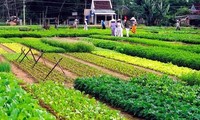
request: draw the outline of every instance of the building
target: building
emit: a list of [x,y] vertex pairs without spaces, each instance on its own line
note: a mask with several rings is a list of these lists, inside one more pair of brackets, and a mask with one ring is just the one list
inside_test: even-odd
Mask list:
[[191,12],[190,16],[189,14],[188,17],[190,21],[190,25],[196,25],[200,26],[200,3],[198,4],[193,4],[190,10]]
[[98,24],[102,21],[100,20],[104,20],[106,24],[107,22],[108,24],[108,21],[116,17],[115,11],[112,8],[112,4],[111,0],[92,0],[91,3],[91,7],[90,9],[86,9],[84,10],[84,14],[85,18],[87,18],[89,22],[89,23],[94,24]]
[[180,16],[176,16],[176,19],[180,19],[181,20],[181,24],[183,25],[190,26],[191,25],[200,26],[200,4],[193,4],[191,8],[189,9],[190,13],[191,14]]

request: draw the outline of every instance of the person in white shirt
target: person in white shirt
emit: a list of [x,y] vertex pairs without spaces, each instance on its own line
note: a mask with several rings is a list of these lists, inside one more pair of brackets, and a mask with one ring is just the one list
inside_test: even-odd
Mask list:
[[112,19],[110,24],[111,32],[112,34],[110,35],[115,36],[116,23],[117,22],[113,19]]
[[88,30],[88,26],[87,19],[85,19],[84,24],[84,30]]
[[116,29],[115,36],[122,37],[123,37],[123,31],[121,21],[121,19],[118,19],[117,22],[117,28]]
[[176,30],[180,30],[180,20],[177,20],[176,23]]

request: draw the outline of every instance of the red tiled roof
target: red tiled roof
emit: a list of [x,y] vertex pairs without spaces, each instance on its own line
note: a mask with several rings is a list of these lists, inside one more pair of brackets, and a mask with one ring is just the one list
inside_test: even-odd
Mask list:
[[96,9],[111,9],[111,6],[109,1],[94,1],[95,10]]
[[196,10],[200,10],[200,3],[196,4],[194,4],[194,5],[196,9]]

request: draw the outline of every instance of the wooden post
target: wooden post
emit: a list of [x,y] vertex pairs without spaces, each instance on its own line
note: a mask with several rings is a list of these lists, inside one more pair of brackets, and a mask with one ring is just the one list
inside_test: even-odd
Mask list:
[[59,63],[59,61],[60,63],[63,58],[60,58],[59,60],[50,71],[46,76],[45,79],[48,77],[55,68]]

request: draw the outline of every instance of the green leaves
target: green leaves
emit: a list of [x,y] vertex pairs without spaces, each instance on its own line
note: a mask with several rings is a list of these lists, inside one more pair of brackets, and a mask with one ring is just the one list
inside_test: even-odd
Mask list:
[[60,115],[67,119],[82,119],[89,120],[87,119],[111,120],[115,119],[116,120],[120,120],[124,119],[124,118],[120,116],[118,111],[112,110],[111,110],[103,104],[97,101],[93,98],[90,98],[79,91],[78,91],[71,89],[65,88],[64,85],[52,82],[53,81],[46,81],[48,82],[43,82],[39,84],[37,84],[30,86],[31,89],[34,95],[41,99],[42,99],[47,103]]
[[88,53],[67,53],[70,55],[76,57],[85,61],[92,62],[90,63],[96,64],[98,65],[114,71],[124,74],[131,76],[138,76],[144,74],[148,73],[147,72],[139,69],[135,67],[132,65],[127,64],[119,61],[113,60],[103,57],[102,57]]
[[[136,78],[132,78],[130,82],[123,81],[117,78],[107,76],[88,78],[78,78],[75,82],[75,88],[85,92],[102,100],[105,101],[113,106],[119,107],[128,112],[138,116],[147,119],[195,119],[200,113],[199,106],[200,105],[193,101],[194,99],[200,103],[198,96],[199,86],[187,86],[183,83],[179,83],[172,80],[165,76],[160,77],[153,75],[147,75]],[[190,96],[194,96],[191,100]]]
[[76,43],[70,42],[65,41],[67,42],[61,42],[54,40],[45,39],[41,39],[42,42],[46,44],[53,45],[51,46],[59,47],[65,49],[66,52],[92,52],[90,51],[94,50],[94,46],[91,44],[84,42],[74,42]]
[[11,70],[11,66],[9,62],[1,62],[0,65],[0,72],[10,72]]
[[30,94],[26,93],[18,84],[16,80],[16,78],[14,78],[12,74],[0,73],[0,78],[1,76],[0,83],[0,114],[1,118],[8,119],[29,119],[33,118],[38,119],[45,119],[54,120],[55,118],[55,117],[48,113],[38,105],[38,101],[31,98]]
[[[200,68],[200,58],[199,54],[194,53],[182,50],[175,50],[171,48],[158,47],[154,46],[147,46],[137,45],[133,45],[122,43],[106,40],[100,40],[96,39],[90,40],[92,39],[88,40],[95,44],[95,46],[108,49],[114,50],[128,55],[142,57],[163,62],[168,63],[170,62],[179,66],[182,66],[191,68],[199,70]],[[111,46],[113,47],[110,47]],[[188,57],[189,56],[191,57]]]

